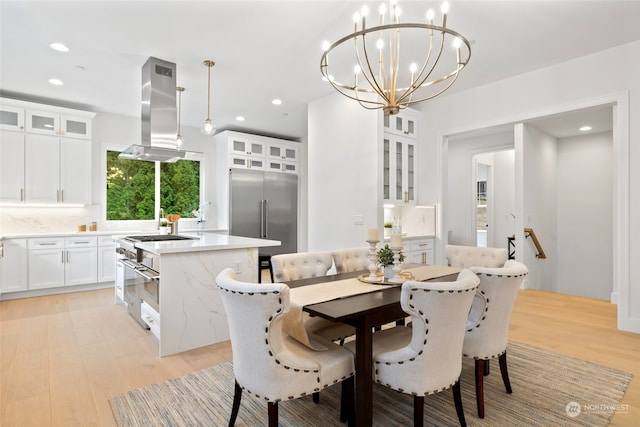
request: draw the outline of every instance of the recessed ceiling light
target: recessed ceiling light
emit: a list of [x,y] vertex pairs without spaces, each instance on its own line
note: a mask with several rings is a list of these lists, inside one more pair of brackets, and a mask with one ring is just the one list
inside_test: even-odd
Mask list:
[[65,44],[57,42],[53,42],[55,43],[51,43],[49,46],[53,49],[60,52],[68,52],[69,50],[69,49]]
[[588,126],[583,126],[578,129],[582,132],[584,132],[592,130],[592,127],[587,125]]
[[273,99],[272,102],[273,105],[280,105],[282,104],[282,100],[275,98],[277,99]]
[[236,119],[236,121],[245,121],[245,117],[241,116],[237,116]]
[[51,78],[50,80],[49,78],[49,83],[53,85],[61,86],[65,84],[60,80],[56,78]]

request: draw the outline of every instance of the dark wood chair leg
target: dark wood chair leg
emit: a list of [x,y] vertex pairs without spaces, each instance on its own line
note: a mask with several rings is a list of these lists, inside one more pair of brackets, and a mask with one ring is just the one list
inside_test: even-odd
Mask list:
[[456,410],[459,420],[461,427],[466,427],[466,423],[462,401],[461,395],[460,380],[458,380],[452,387],[454,402]]
[[269,269],[271,281],[272,283],[276,283],[274,281],[274,276],[271,261],[269,257]]
[[320,395],[319,392],[315,392],[312,394],[313,402],[317,404],[318,402],[319,404],[319,399]]
[[278,406],[277,402],[268,402],[268,419],[269,427],[277,427],[278,425]]
[[423,427],[424,409],[424,396],[420,396],[414,395],[414,427]]
[[242,389],[240,385],[235,381],[234,397],[232,406],[232,410],[229,422],[229,427],[234,427],[236,419],[238,414],[241,401],[242,393]]
[[484,418],[484,409],[483,386],[484,368],[485,360],[479,359],[475,359],[475,378],[476,394],[477,406],[478,414],[479,418]]
[[342,381],[341,390],[341,398],[340,419],[343,423],[349,421],[349,425],[353,425],[354,403],[354,376],[347,379]]
[[512,393],[512,389],[510,383],[507,366],[507,357],[506,352],[499,356],[499,361],[500,369],[504,385],[505,385],[506,392],[510,394]]
[[484,376],[488,376],[490,373],[490,360],[485,360],[484,363],[484,368],[483,372]]

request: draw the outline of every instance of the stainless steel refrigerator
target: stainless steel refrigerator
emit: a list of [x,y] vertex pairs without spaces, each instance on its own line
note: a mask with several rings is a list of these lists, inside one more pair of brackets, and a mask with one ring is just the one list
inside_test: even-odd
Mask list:
[[282,246],[260,248],[260,255],[270,256],[282,253],[297,253],[297,232],[298,176],[293,174],[236,169],[230,169],[229,173],[230,221],[230,234],[240,236],[278,240],[282,242]]

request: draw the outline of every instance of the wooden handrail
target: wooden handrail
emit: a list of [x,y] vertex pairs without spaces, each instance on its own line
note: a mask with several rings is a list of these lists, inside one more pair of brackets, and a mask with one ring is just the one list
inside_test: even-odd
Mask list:
[[540,259],[546,259],[546,256],[536,235],[532,228],[524,228],[526,235],[525,237],[531,237],[537,251],[536,257]]

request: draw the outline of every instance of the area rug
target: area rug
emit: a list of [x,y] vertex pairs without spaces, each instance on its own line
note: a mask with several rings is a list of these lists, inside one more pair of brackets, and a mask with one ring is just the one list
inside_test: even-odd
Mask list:
[[[479,419],[476,410],[472,360],[464,358],[461,385],[466,418],[468,426],[606,426],[615,410],[624,410],[624,406],[619,404],[632,377],[630,373],[581,360],[520,343],[510,342],[508,350],[508,365],[513,394],[507,394],[504,389],[497,362],[492,363],[490,376],[485,377],[485,419]],[[110,403],[117,424],[121,426],[227,426],[232,403],[234,383],[232,363],[225,363],[131,391],[115,397]],[[313,403],[309,397],[279,403],[279,425],[295,427],[306,426],[344,426],[339,420],[340,385],[322,391],[319,404]],[[412,397],[375,385],[374,390],[373,426],[412,426]],[[454,407],[451,389],[425,398],[425,425],[446,426],[459,425]],[[263,426],[267,424],[267,404],[244,392],[236,426]]]

